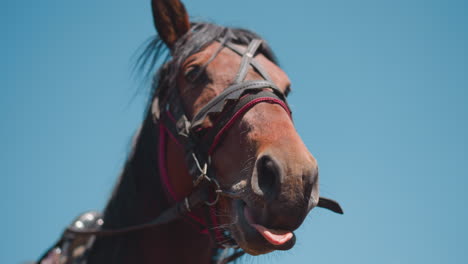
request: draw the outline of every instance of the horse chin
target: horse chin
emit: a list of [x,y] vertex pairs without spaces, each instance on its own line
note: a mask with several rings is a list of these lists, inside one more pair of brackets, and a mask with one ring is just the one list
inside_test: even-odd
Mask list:
[[235,200],[233,203],[234,219],[237,219],[236,223],[231,229],[232,235],[240,247],[247,253],[251,255],[259,255],[269,253],[276,250],[288,250],[292,248],[295,244],[296,239],[294,234],[291,230],[292,238],[285,242],[280,245],[275,245],[267,241],[252,224],[251,222],[245,214],[246,210],[252,210],[244,201],[240,200]]

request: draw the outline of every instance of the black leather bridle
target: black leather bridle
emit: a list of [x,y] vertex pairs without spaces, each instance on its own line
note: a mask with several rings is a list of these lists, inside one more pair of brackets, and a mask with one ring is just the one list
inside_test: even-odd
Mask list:
[[[189,120],[182,106],[182,101],[175,88],[167,101],[156,99],[152,109],[156,122],[161,122],[172,136],[185,148],[186,160],[190,173],[193,177],[194,190],[198,189],[200,183],[204,182],[209,188],[208,192],[214,194],[211,201],[205,200],[204,205],[214,206],[218,200],[219,196],[225,196],[236,199],[242,199],[242,193],[237,193],[221,187],[211,166],[211,155],[231,126],[246,112],[258,103],[267,102],[280,105],[290,116],[291,113],[284,94],[271,79],[269,75],[254,58],[257,51],[261,46],[263,41],[259,39],[253,39],[245,50],[243,50],[231,42],[227,36],[219,41],[221,45],[214,56],[224,48],[228,48],[242,57],[239,69],[231,85],[211,100]],[[259,73],[262,79],[250,81],[244,81],[250,66]],[[203,200],[189,196],[184,199],[185,210],[189,210],[199,204],[194,204],[190,199]],[[222,247],[238,246],[227,234],[223,239]],[[203,122],[210,116],[215,116],[212,127],[206,128],[202,127]],[[158,102],[164,102],[160,106]],[[215,58],[213,57],[208,62]]]

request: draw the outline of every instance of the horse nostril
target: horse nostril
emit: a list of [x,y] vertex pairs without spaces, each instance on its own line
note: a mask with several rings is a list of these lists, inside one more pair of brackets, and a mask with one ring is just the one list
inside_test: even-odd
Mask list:
[[262,195],[267,199],[271,199],[275,198],[275,197],[278,192],[277,188],[279,187],[280,177],[281,177],[279,165],[269,156],[265,155],[260,158],[257,162],[257,179],[258,187],[260,190]]

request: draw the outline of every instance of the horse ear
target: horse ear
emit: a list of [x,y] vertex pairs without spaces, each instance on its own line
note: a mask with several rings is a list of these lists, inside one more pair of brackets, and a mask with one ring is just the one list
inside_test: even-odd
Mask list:
[[157,31],[160,37],[166,44],[172,51],[176,41],[190,30],[190,24],[189,20],[188,15],[184,6],[179,0],[152,0],[152,9],[154,24]]

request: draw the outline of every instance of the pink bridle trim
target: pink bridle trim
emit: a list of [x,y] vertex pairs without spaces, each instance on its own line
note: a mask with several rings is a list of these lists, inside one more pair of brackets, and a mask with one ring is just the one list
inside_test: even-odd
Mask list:
[[181,143],[171,134],[168,128],[161,124],[161,127],[162,125],[164,129],[172,140],[173,141],[180,147],[182,147]]
[[[181,197],[175,192],[170,183],[166,165],[165,152],[167,142],[166,139],[166,135],[169,135],[172,140],[174,140],[180,147],[180,143],[175,139],[164,125],[160,123],[159,126],[159,152],[158,158],[160,177],[163,184],[169,195],[172,200],[177,202],[181,201],[184,197]],[[195,221],[202,225],[206,225],[205,221],[200,218],[191,212],[187,214]],[[208,234],[208,230],[205,229],[200,231],[201,234]]]
[[166,111],[165,110],[165,115],[166,113],[168,117],[175,123],[176,123],[176,121],[172,114],[170,113],[172,112]]
[[171,199],[175,201],[179,201],[184,198],[178,196],[173,189],[169,181],[169,177],[168,177],[165,159],[166,139],[166,133],[167,127],[166,129],[164,125],[160,124],[159,125],[159,152],[158,159],[160,174],[160,176],[165,188],[169,194]]
[[255,105],[262,102],[267,102],[275,104],[279,104],[288,114],[291,118],[291,112],[288,106],[281,100],[269,97],[262,97],[254,100],[250,102],[244,106],[238,111],[233,115],[233,116],[228,122],[217,134],[212,144],[209,149],[208,153],[210,156],[213,152],[215,148],[219,143],[223,134],[236,122],[238,118],[246,112]]

